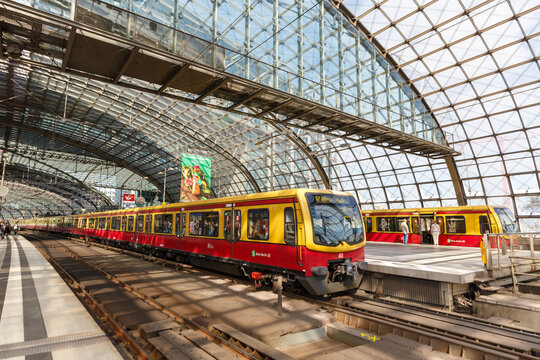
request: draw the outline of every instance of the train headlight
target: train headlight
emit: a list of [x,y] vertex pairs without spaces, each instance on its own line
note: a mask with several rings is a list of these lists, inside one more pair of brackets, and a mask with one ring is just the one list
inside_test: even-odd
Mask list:
[[354,276],[358,273],[358,269],[356,263],[352,263],[354,264],[347,264],[346,267],[346,274],[349,276]]

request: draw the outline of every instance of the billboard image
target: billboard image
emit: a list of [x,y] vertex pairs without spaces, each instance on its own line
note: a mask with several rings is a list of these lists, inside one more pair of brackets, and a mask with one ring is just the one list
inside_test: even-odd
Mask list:
[[194,155],[182,154],[182,172],[181,195],[181,200],[202,200],[209,198],[211,194],[210,187],[211,189],[211,158]]

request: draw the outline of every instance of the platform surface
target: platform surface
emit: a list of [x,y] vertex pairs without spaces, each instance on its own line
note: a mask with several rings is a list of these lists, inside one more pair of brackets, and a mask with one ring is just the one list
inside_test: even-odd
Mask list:
[[0,358],[31,359],[119,359],[123,358],[106,335],[54,269],[34,246],[21,236],[10,235],[0,241]]
[[366,259],[368,263],[368,272],[381,273],[460,284],[472,283],[475,278],[485,278],[490,276],[482,262],[480,248],[410,244],[404,244],[373,242],[367,242],[365,249]]

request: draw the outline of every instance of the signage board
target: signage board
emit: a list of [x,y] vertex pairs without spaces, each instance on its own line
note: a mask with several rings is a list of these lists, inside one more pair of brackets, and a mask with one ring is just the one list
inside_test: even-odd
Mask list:
[[209,198],[211,194],[211,158],[197,155],[182,154],[182,165],[181,200],[200,200]]

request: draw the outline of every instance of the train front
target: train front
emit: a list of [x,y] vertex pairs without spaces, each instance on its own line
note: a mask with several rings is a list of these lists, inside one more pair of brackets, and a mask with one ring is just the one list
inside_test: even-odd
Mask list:
[[310,294],[319,295],[337,293],[354,293],[360,284],[364,271],[367,267],[364,254],[365,236],[361,214],[356,200],[350,195],[344,192],[330,191],[322,192],[306,192],[303,201],[305,224],[305,246],[304,259],[305,277],[297,279]]

